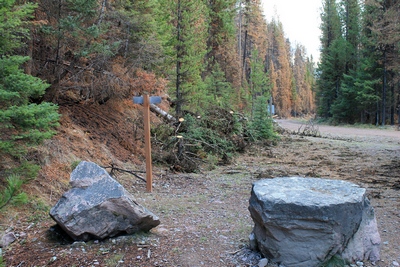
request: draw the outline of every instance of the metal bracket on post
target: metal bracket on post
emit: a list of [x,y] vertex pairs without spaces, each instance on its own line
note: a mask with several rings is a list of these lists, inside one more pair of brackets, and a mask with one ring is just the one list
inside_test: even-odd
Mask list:
[[147,192],[152,192],[152,164],[151,151],[150,128],[150,104],[157,104],[161,103],[161,97],[157,96],[155,96],[149,97],[149,95],[146,95],[138,97],[133,97],[133,103],[136,104],[142,104],[144,108],[144,125],[145,145],[146,167],[146,188]]

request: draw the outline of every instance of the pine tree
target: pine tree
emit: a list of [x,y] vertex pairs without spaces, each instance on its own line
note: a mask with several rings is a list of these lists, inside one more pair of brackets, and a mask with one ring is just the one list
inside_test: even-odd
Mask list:
[[[162,38],[165,33],[163,30],[165,26],[163,21],[159,19],[163,11],[158,9],[159,5],[157,0],[124,0],[114,2],[115,11],[111,12],[106,16],[106,22],[118,20],[121,28],[121,34],[120,38],[124,40],[120,45],[121,54],[125,60],[125,65],[128,65],[135,69],[142,69],[148,71],[153,71],[157,73],[162,73],[164,68],[168,67],[166,60],[166,52],[162,46]],[[115,35],[108,30],[107,35]]]
[[346,63],[345,74],[347,74],[356,67],[358,59],[358,50],[360,43],[360,38],[361,16],[361,8],[358,0],[341,0],[342,10],[343,15],[341,15],[344,27],[344,38],[347,43],[346,50],[342,52],[346,53]]
[[[115,73],[113,66],[120,64],[119,69],[129,67],[134,73],[137,68],[148,69],[155,66],[161,65],[160,52],[161,45],[155,40],[155,24],[150,13],[154,5],[154,1],[138,1],[124,0],[120,1],[74,0],[40,0],[40,5],[35,13],[39,26],[35,32],[32,55],[33,65],[37,67],[31,73],[48,81],[52,86],[46,91],[45,99],[56,102],[68,92],[82,99],[104,103],[112,98],[126,97],[127,85],[121,86],[114,86],[124,84]],[[122,86],[125,90],[118,91]]]
[[369,22],[368,28],[370,31],[369,39],[376,49],[378,60],[381,64],[381,83],[380,94],[381,100],[379,104],[380,114],[379,119],[381,124],[384,125],[388,122],[387,117],[388,112],[390,108],[390,123],[394,123],[394,118],[395,108],[398,108],[400,100],[399,98],[400,88],[399,82],[400,78],[399,72],[400,70],[400,62],[398,59],[400,48],[400,28],[399,24],[400,16],[400,2],[395,0],[386,0],[382,1],[372,0],[368,0],[365,4],[365,9],[371,11],[365,15],[365,20]]
[[[30,4],[21,5],[17,5],[15,1],[10,0],[0,2],[0,29],[1,33],[0,44],[0,157],[11,156],[19,158],[26,152],[27,148],[39,144],[45,139],[51,138],[55,133],[54,128],[58,125],[59,115],[57,112],[58,107],[52,103],[40,102],[40,98],[45,92],[49,85],[38,78],[32,76],[24,73],[21,67],[30,58],[21,56],[15,55],[15,50],[23,46],[22,40],[28,37],[27,19],[31,17],[34,6]],[[5,187],[0,193],[0,209],[11,203],[27,203],[27,195],[20,191],[22,185],[27,178],[35,178],[37,174],[36,169],[32,164],[22,164],[21,169],[24,171],[19,171],[9,166],[4,166],[0,165],[0,169],[7,168],[8,176],[6,181],[0,181],[0,185],[5,182]],[[26,170],[23,170],[25,165],[30,167]]]
[[321,29],[322,33],[321,40],[321,59],[317,69],[319,74],[317,82],[318,90],[317,94],[318,110],[318,114],[324,118],[328,118],[332,117],[332,112],[331,107],[335,102],[339,94],[340,86],[344,71],[346,60],[343,52],[347,45],[342,35],[342,31],[341,22],[339,14],[339,8],[335,0],[325,0],[323,4],[323,11],[321,15]]
[[222,108],[231,109],[235,105],[234,101],[235,99],[232,95],[232,87],[230,83],[226,81],[226,78],[219,65],[217,61],[213,67],[211,73],[206,77],[204,81],[207,93],[207,100],[205,104],[205,109],[212,108],[214,106],[218,106]]
[[364,58],[360,63],[360,66],[356,69],[351,69],[349,75],[346,75],[345,73],[341,88],[341,94],[335,103],[332,107],[334,120],[338,122],[354,123],[357,122],[364,122],[370,108],[374,107],[379,98],[375,93],[376,92],[375,88],[379,83],[379,79],[373,79],[372,74],[370,69],[374,64],[368,61],[368,58]]
[[235,5],[237,0],[207,0],[207,25],[208,23],[206,47],[207,52],[205,60],[207,65],[203,74],[205,76],[212,71],[214,65],[218,63],[222,69],[226,68],[226,63],[227,54],[222,53],[223,46],[228,42],[234,42],[235,35],[235,30],[234,19],[236,14]]
[[270,99],[270,84],[268,75],[265,71],[263,59],[259,57],[259,54],[257,50],[252,50],[252,57],[250,61],[250,79],[249,84],[251,95],[251,100],[252,106],[251,113],[253,118],[256,99],[262,96],[266,99]]
[[167,0],[162,2],[161,6],[167,14],[165,19],[169,24],[174,26],[169,28],[172,32],[169,33],[170,38],[167,44],[170,45],[174,54],[172,55],[175,66],[174,72],[171,76],[174,83],[172,91],[176,98],[175,103],[175,111],[177,117],[182,117],[184,108],[193,112],[202,111],[207,97],[204,84],[201,78],[201,72],[204,66],[204,57],[206,52],[205,45],[206,36],[205,15],[205,7],[202,1]]
[[[0,154],[11,154],[17,156],[24,152],[26,146],[36,145],[55,134],[54,128],[58,125],[59,116],[57,112],[57,106],[50,103],[44,102],[40,103],[40,98],[45,92],[45,90],[50,86],[38,78],[25,74],[21,67],[29,58],[20,56],[12,55],[14,50],[23,45],[18,36],[11,40],[13,45],[1,43],[0,48],[2,55],[0,59]],[[0,25],[8,25],[8,28],[2,27],[3,34],[8,37],[24,35],[27,32],[24,27],[25,21],[31,14],[33,10],[31,5],[17,6],[14,1],[3,1],[0,7]],[[18,10],[19,20],[11,16],[15,10]]]
[[15,0],[2,0],[0,4],[0,55],[4,56],[4,55],[8,54],[15,49],[21,47],[21,43],[29,36],[29,30],[28,23],[26,19],[31,17],[36,5],[32,3],[26,3],[22,5],[17,5]]
[[258,54],[257,57],[264,59],[267,51],[267,31],[266,22],[262,14],[261,4],[259,0],[247,0],[240,2],[239,20],[238,39],[238,53],[240,62],[239,63],[241,68],[240,75],[241,84],[244,94],[242,95],[243,107],[250,108],[255,104],[251,102],[252,97],[251,96],[251,68],[250,64],[253,57],[252,52],[257,50]]
[[268,102],[268,98],[264,96],[260,96],[255,99],[254,110],[254,114],[253,118],[249,123],[249,129],[250,136],[256,140],[273,140],[277,138],[277,136],[274,131],[273,127],[273,123],[270,115],[268,111],[268,107],[267,102]]

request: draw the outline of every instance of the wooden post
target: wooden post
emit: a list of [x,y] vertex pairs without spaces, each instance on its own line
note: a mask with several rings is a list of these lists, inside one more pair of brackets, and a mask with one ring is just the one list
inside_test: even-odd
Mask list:
[[145,95],[141,97],[133,97],[133,103],[136,104],[143,104],[144,110],[144,127],[145,145],[146,167],[146,186],[147,192],[152,192],[152,163],[151,152],[150,129],[150,106],[154,104],[158,104],[161,103],[161,97],[157,96],[155,96],[149,97],[149,95]]
[[152,192],[152,165],[151,150],[150,129],[150,104],[149,95],[145,95],[143,96],[144,118],[144,123],[145,145],[146,167],[146,188],[147,192]]

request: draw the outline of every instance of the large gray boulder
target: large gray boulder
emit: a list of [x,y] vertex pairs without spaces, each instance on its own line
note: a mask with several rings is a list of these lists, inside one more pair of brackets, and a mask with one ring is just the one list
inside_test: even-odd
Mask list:
[[110,176],[104,169],[93,163],[82,161],[71,174],[70,179],[70,184],[73,188],[65,193],[50,211],[50,215],[65,232],[73,239],[86,241],[92,239],[102,239],[125,233],[129,234],[141,231],[148,231],[160,224],[159,218],[142,206],[137,203],[133,196],[126,191],[123,186]]
[[266,179],[255,182],[252,189],[249,208],[253,220],[255,224],[252,235],[258,250],[267,258],[286,267],[314,267],[321,266],[335,255],[350,261],[379,260],[380,237],[378,231],[373,209],[365,195],[366,190],[352,183],[344,181],[314,178],[290,177]]

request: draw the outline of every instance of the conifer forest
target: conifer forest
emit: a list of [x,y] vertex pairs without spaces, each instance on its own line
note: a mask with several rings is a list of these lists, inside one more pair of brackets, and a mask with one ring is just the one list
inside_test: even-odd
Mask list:
[[[285,35],[284,28],[279,20],[263,17],[260,0],[210,0],[206,1],[172,0],[131,1],[127,0],[84,0],[30,1],[4,0],[1,4],[1,60],[22,68],[14,71],[35,77],[35,85],[41,79],[45,88],[39,93],[38,89],[19,97],[30,104],[35,103],[42,112],[50,107],[43,105],[44,101],[55,104],[72,97],[76,99],[103,103],[113,98],[123,98],[146,91],[150,94],[159,90],[164,90],[173,104],[176,117],[180,117],[183,110],[197,113],[216,106],[249,114],[254,113],[256,99],[261,98],[273,104],[277,115],[283,117],[315,114],[332,122],[386,124],[394,124],[399,112],[399,0],[324,0],[321,12],[321,60],[317,62],[307,55],[305,47],[298,43],[295,47]],[[11,105],[7,100],[17,92],[8,88],[3,80],[1,92],[2,111],[22,104]],[[140,86],[145,78],[153,81],[151,87]]]
[[[293,45],[285,35],[282,23],[277,18],[264,18],[259,0],[154,0],[144,1],[116,0],[38,0],[34,1],[2,0],[0,12],[0,68],[1,82],[0,93],[1,151],[15,155],[24,151],[23,147],[35,144],[54,135],[59,118],[58,107],[66,104],[93,103],[103,104],[110,100],[129,99],[134,95],[157,94],[168,100],[171,115],[179,119],[187,115],[211,117],[213,112],[235,112],[233,131],[248,135],[254,139],[267,139],[273,137],[271,127],[259,127],[271,124],[272,110],[279,117],[317,116],[331,123],[363,123],[377,125],[396,124],[400,119],[399,9],[399,0],[323,0],[321,15],[320,60],[316,63],[301,44]],[[245,118],[249,123],[243,128],[238,117]]]

